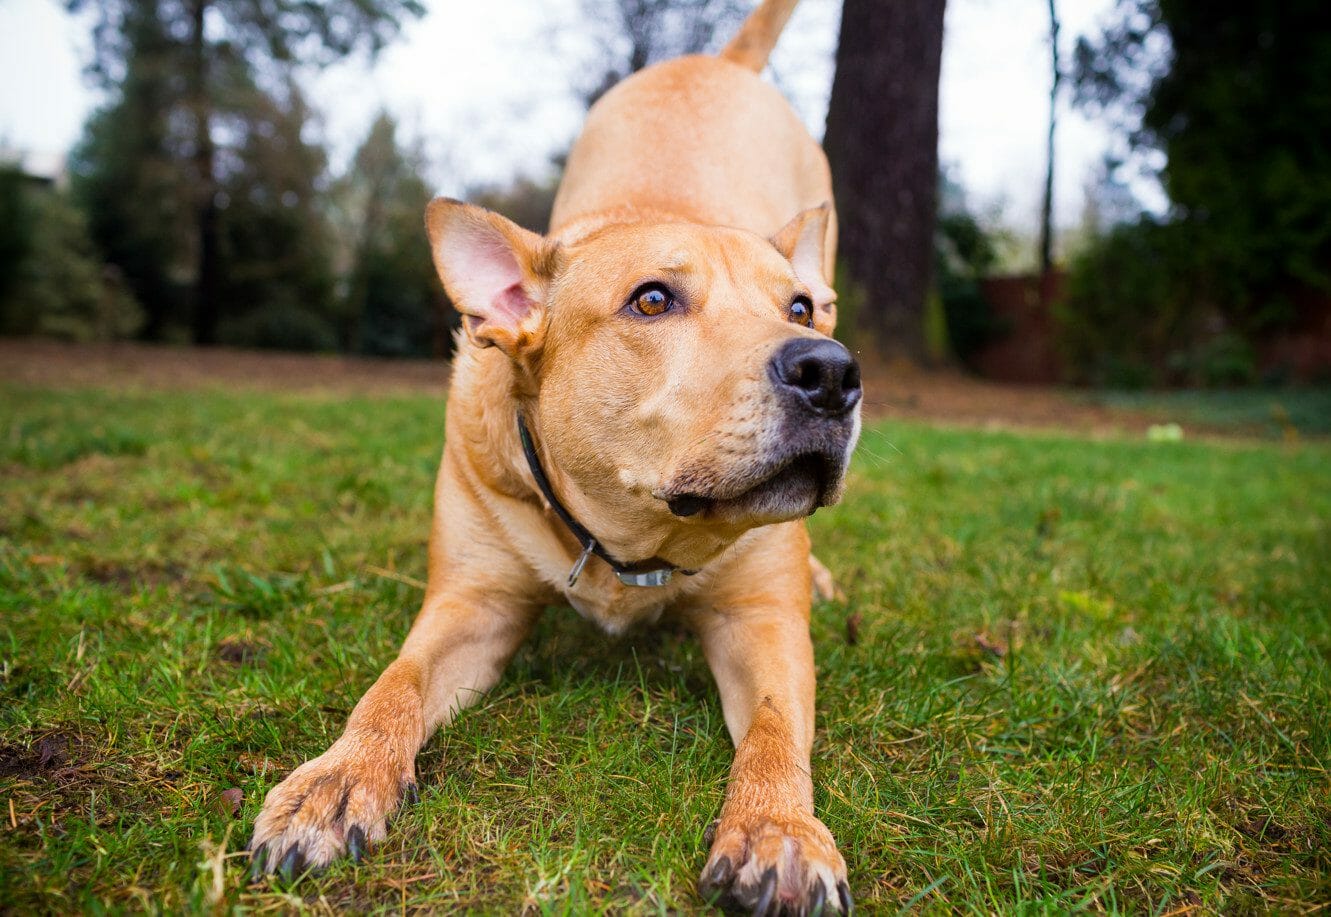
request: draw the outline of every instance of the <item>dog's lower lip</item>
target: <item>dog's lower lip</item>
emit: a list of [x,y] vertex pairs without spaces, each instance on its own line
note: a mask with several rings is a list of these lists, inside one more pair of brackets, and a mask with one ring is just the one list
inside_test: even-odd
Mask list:
[[813,506],[808,509],[808,514],[824,503],[825,496],[829,489],[835,460],[829,455],[819,452],[808,452],[791,457],[772,468],[759,480],[751,482],[743,491],[724,497],[687,493],[668,498],[667,505],[674,516],[684,518],[705,514],[710,518],[719,514],[718,518],[737,512],[744,512],[744,507],[762,500],[761,494],[781,486],[778,482],[791,476],[810,476],[815,483]]

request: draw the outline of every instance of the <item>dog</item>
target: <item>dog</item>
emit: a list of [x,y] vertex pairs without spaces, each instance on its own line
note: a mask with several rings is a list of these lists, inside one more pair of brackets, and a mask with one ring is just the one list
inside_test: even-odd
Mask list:
[[268,792],[249,845],[253,874],[296,874],[346,855],[357,860],[385,836],[389,814],[416,795],[415,756],[431,734],[492,687],[546,605],[568,604],[612,634],[668,615],[696,633],[716,681],[736,755],[698,888],[706,898],[763,914],[851,912],[846,866],[830,832],[814,813],[810,758],[814,729],[814,667],[809,625],[813,586],[830,589],[830,577],[811,555],[804,517],[839,500],[860,424],[861,376],[852,354],[830,337],[837,319],[832,274],[837,234],[828,161],[781,94],[758,76],[798,0],[763,0],[720,56],[688,56],[652,66],[621,82],[596,103],[571,154],[544,238],[480,207],[442,198],[430,202],[426,222],[436,268],[462,319],[448,402],[444,450],[437,480],[425,598],[401,651],[355,707],[340,738]]

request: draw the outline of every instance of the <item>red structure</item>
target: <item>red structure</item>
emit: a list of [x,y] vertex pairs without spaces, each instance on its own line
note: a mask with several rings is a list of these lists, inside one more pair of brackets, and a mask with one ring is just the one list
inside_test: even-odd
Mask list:
[[[981,291],[996,318],[1005,328],[970,358],[970,365],[980,376],[997,381],[1043,385],[1066,383],[1069,379],[1058,346],[1053,306],[1063,294],[1066,274],[1056,270],[1045,278],[1043,291],[1039,275],[996,276],[981,281]],[[1292,296],[1298,320],[1287,330],[1275,334],[1256,344],[1258,375],[1299,383],[1331,381],[1331,295],[1306,289]]]
[[1062,362],[1058,354],[1051,304],[1062,294],[1065,276],[1062,272],[1054,271],[1044,278],[1044,290],[1039,275],[996,276],[981,281],[981,291],[996,318],[1006,329],[973,355],[971,362],[975,371],[984,377],[1001,381],[1048,385],[1062,382],[1065,378]]

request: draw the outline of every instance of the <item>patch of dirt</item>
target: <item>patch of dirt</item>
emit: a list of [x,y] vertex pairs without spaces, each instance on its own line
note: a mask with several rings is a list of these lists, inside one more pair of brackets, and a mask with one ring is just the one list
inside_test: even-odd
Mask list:
[[1074,389],[1000,383],[980,379],[955,371],[922,369],[906,363],[885,364],[862,359],[866,414],[876,419],[904,419],[967,427],[1052,429],[1099,434],[1144,431],[1159,418],[1145,413],[1113,409],[1090,402],[1083,393]]
[[[81,562],[79,571],[82,576],[99,584],[135,592],[163,585],[177,585],[187,581],[189,573],[187,569],[181,565],[156,562],[148,562],[140,564],[126,564],[103,558],[89,558]],[[37,563],[36,559],[30,559],[30,563]]]
[[159,390],[225,389],[353,394],[441,394],[445,391],[450,367],[446,361],[384,359],[239,350],[228,348],[198,348],[132,343],[80,344],[30,339],[0,338],[0,381],[60,389],[96,387]]
[[[95,387],[118,389],[177,390],[217,389],[332,393],[345,395],[445,394],[450,364],[441,360],[401,360],[121,343],[109,344],[77,344],[25,339],[0,339],[0,381],[61,389]],[[1092,404],[1074,390],[992,383],[951,371],[922,370],[906,364],[888,365],[864,361],[865,411],[872,419],[896,418],[958,425],[1057,429],[1097,433],[1145,430],[1157,417]]]
[[220,641],[216,648],[216,654],[219,660],[232,665],[239,666],[253,665],[262,661],[266,655],[268,650],[267,646],[259,642],[236,637],[227,637]]
[[65,736],[57,733],[43,737],[26,747],[17,744],[0,742],[0,777],[39,778],[49,776],[62,769],[69,759],[68,749],[69,743]]

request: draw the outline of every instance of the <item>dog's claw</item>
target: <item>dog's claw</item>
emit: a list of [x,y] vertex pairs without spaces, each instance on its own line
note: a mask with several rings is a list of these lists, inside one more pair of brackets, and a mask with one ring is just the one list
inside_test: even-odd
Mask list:
[[283,857],[277,870],[288,883],[301,873],[304,863],[303,857],[300,850],[299,845],[293,845]]
[[717,829],[719,824],[720,819],[715,819],[705,827],[703,836],[704,846],[709,849],[713,846]]
[[254,884],[260,881],[266,873],[266,868],[268,849],[266,845],[262,845],[255,850],[251,852],[251,862],[248,874],[248,884]]
[[775,867],[770,867],[763,875],[758,899],[753,910],[754,917],[772,917],[775,913],[773,906],[776,901],[776,895],[778,883],[778,875]]
[[758,816],[749,823],[722,818],[709,837],[712,847],[698,882],[698,894],[711,905],[760,917],[827,917],[851,907],[849,891],[841,877],[845,875],[845,864],[825,826],[813,818],[786,821]]
[[699,884],[699,890],[702,897],[709,900],[726,891],[734,876],[734,867],[729,857],[723,855],[704,875]]
[[847,882],[843,881],[839,883],[837,888],[843,914],[849,917],[854,914],[854,906],[850,891]]
[[826,888],[822,882],[818,881],[815,886],[814,892],[808,908],[808,913],[813,917],[820,917],[824,913],[826,901]]
[[406,804],[411,805],[417,805],[420,801],[420,797],[417,785],[414,781],[406,784],[403,790],[403,799]]
[[366,846],[366,836],[364,830],[358,825],[353,825],[348,832],[346,844],[348,853],[353,863],[359,863],[364,857]]

